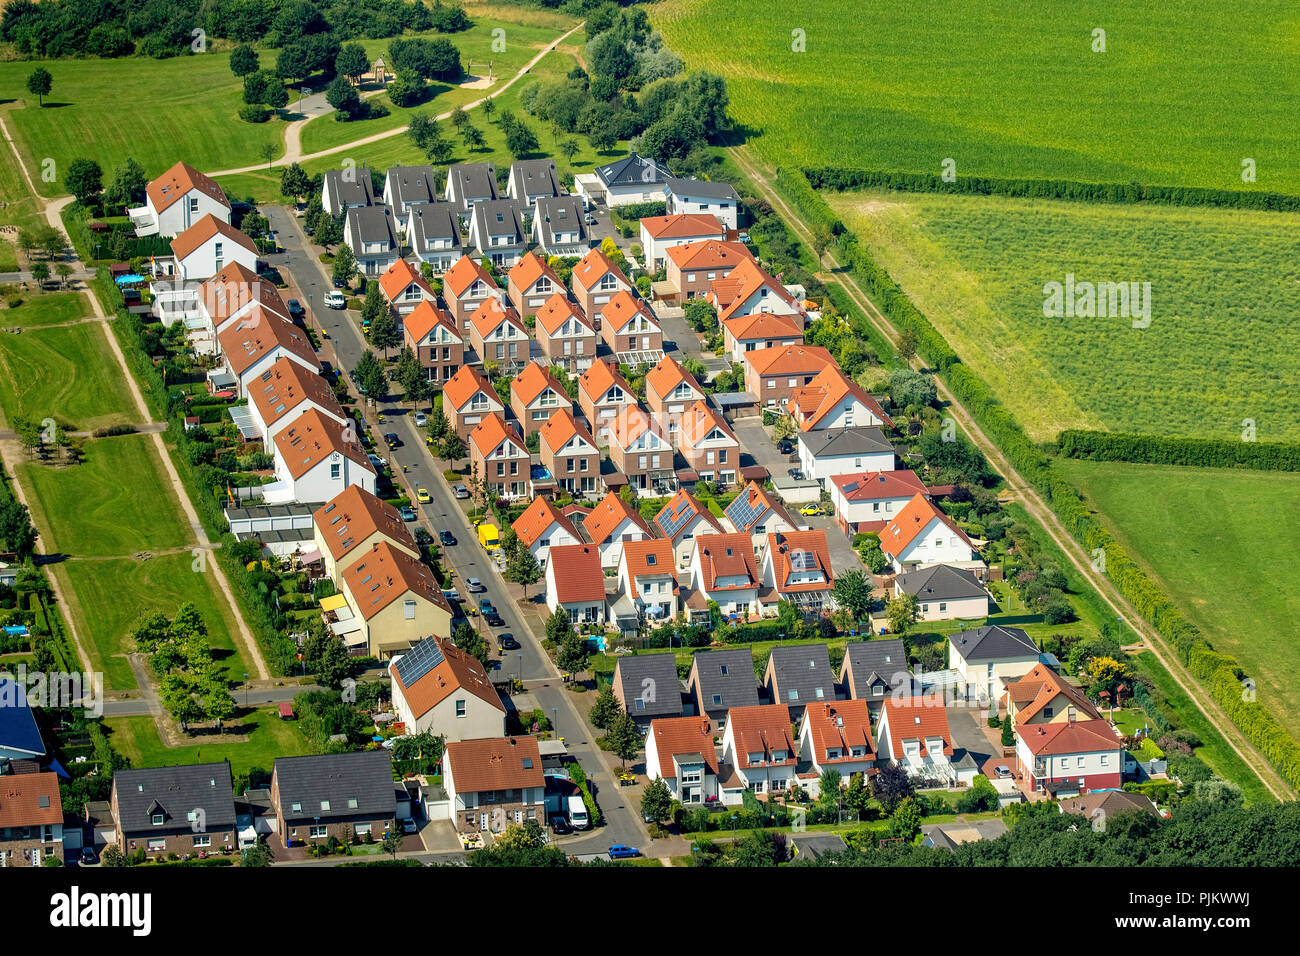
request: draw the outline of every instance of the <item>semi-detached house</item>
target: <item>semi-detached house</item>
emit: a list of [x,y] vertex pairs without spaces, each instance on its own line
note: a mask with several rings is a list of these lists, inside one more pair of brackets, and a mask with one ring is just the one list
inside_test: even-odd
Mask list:
[[354,484],[338,494],[313,513],[313,540],[322,557],[325,575],[337,583],[342,572],[358,559],[371,551],[376,544],[385,542],[414,559],[420,559],[419,547],[394,506]]
[[178,162],[160,176],[147,184],[145,205],[127,210],[138,237],[152,236],[173,237],[182,233],[207,215],[212,215],[228,225],[231,217],[231,205],[220,186],[209,177],[183,162]]
[[577,305],[569,300],[563,292],[556,292],[536,311],[535,336],[549,364],[560,366],[571,374],[585,372],[595,359],[597,339],[595,330]]
[[395,712],[409,734],[429,733],[453,741],[502,736],[506,733],[506,709],[479,659],[458,648],[449,639],[431,638],[415,645],[407,652],[394,657],[387,668],[392,680],[392,698]]
[[601,455],[592,436],[577,420],[570,409],[561,408],[550,416],[540,430],[539,455],[541,463],[550,473],[556,483],[557,491],[562,490],[578,497],[592,497],[603,488],[600,472]]
[[503,412],[505,407],[492,384],[478,367],[464,364],[443,387],[443,411],[451,427],[462,440],[466,441],[475,428],[490,415]]
[[522,425],[524,438],[542,429],[552,416],[562,411],[572,412],[573,406],[564,387],[550,372],[546,367],[536,362],[531,362],[510,382],[511,408],[517,420]]
[[470,434],[468,442],[472,474],[475,468],[493,496],[514,500],[531,496],[531,480],[530,455],[522,438],[513,424],[509,424],[500,413],[494,412],[485,416]]
[[275,433],[273,451],[276,482],[262,487],[266,504],[281,504],[289,502],[312,503],[330,500],[350,485],[356,485],[373,494],[376,490],[377,473],[355,436],[346,428],[313,408],[303,412],[284,428]]
[[344,637],[346,644],[364,646],[368,656],[387,658],[431,637],[451,637],[452,610],[427,565],[386,541],[379,541],[371,546],[370,551],[351,563],[342,573],[341,590],[359,626],[352,639]]

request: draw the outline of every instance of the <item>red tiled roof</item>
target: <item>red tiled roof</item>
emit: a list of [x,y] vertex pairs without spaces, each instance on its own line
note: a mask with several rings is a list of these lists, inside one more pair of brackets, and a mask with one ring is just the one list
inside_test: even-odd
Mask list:
[[903,744],[905,740],[920,739],[924,753],[924,741],[928,738],[941,738],[943,742],[942,754],[953,755],[952,740],[945,708],[942,702],[921,697],[901,698],[888,697],[884,702],[881,721],[887,720],[888,734],[892,758],[902,760],[904,755]]
[[511,526],[519,540],[527,547],[531,547],[548,528],[557,523],[569,533],[575,541],[581,539],[571,521],[557,509],[549,499],[542,497],[537,497]]
[[754,259],[744,243],[713,240],[704,241],[674,246],[666,250],[666,254],[682,271],[701,270],[729,270],[742,261]]
[[[779,593],[791,593],[828,590],[832,587],[834,576],[825,529],[816,528],[805,531],[793,531],[768,534],[769,551],[773,564],[775,588]],[[790,583],[790,577],[797,572],[791,556],[797,553],[811,554],[823,576],[823,580]]]
[[970,545],[969,538],[921,493],[917,493],[908,503],[880,533],[880,548],[886,553],[894,557],[899,556],[930,524],[932,520],[938,519]]
[[701,717],[678,717],[674,718],[658,718],[651,721],[649,734],[654,740],[659,759],[659,775],[669,780],[677,775],[673,759],[676,754],[701,754],[709,771],[716,776],[718,771],[718,761],[710,721]]
[[[765,765],[773,766],[793,765],[797,763],[793,738],[791,734],[789,709],[784,703],[730,708],[727,715],[727,722],[734,744],[734,759],[739,768],[746,769],[751,766],[748,754],[762,752]],[[771,763],[773,752],[782,750],[786,753],[786,759],[778,763]]]
[[670,355],[665,355],[646,375],[647,392],[651,392],[664,399],[682,383],[686,382],[698,395],[703,395],[703,391],[696,379],[679,363]]
[[257,249],[250,237],[209,213],[184,232],[172,239],[170,247],[177,260],[184,260],[209,240],[220,235],[256,255]]
[[277,349],[282,349],[302,359],[314,369],[319,370],[319,362],[306,335],[295,324],[255,305],[251,310],[219,333],[218,340],[227,362],[236,376],[240,376],[264,357]]
[[739,443],[732,431],[720,414],[701,398],[687,409],[680,422],[680,440],[683,451],[692,452],[699,443],[707,439],[715,428],[721,431],[723,436],[738,447]]
[[1016,710],[1015,719],[1016,723],[1027,723],[1060,695],[1065,697],[1085,718],[1095,720],[1101,718],[1101,714],[1079,689],[1058,675],[1046,665],[1040,662],[1022,677],[1006,686],[1006,696],[1019,705]]
[[58,775],[52,772],[34,773],[13,773],[0,776],[0,828],[17,828],[61,824],[63,817]]
[[572,411],[562,408],[551,415],[539,431],[541,442],[553,453],[557,453],[569,443],[576,435],[593,448],[597,447],[593,438],[588,431],[579,424]]
[[729,282],[737,282],[734,293],[729,301],[719,309],[719,321],[722,322],[740,313],[739,311],[755,293],[766,285],[780,300],[795,308],[794,301],[777,280],[762,270],[752,259],[740,262],[727,277]]
[[623,554],[629,576],[633,582],[642,575],[655,576],[666,574],[676,579],[672,542],[662,538],[652,538],[646,540],[624,542]]
[[431,299],[425,299],[419,303],[411,313],[404,318],[403,326],[406,336],[412,341],[418,344],[437,326],[442,326],[452,335],[457,342],[463,342],[462,336],[450,316],[443,310],[437,307]]
[[549,276],[555,287],[560,290],[564,287],[559,277],[549,265],[534,253],[530,251],[524,255],[514,267],[508,271],[508,280],[517,289],[526,291],[540,278],[544,275]]
[[632,285],[623,274],[599,248],[592,248],[573,269],[572,274],[574,281],[585,290],[592,290],[604,275],[611,273],[626,287]]
[[466,255],[457,260],[445,273],[443,277],[443,284],[444,294],[448,292],[457,299],[466,292],[473,284],[475,280],[481,280],[491,289],[499,288],[493,280],[490,274],[473,257]]
[[198,289],[199,300],[203,303],[215,327],[219,327],[230,316],[250,304],[255,303],[285,319],[289,318],[287,307],[273,284],[257,276],[255,272],[238,262],[231,262],[214,276],[201,284]]
[[345,440],[344,427],[333,420],[323,416],[315,409],[308,409],[275,434],[274,441],[277,449],[292,477],[298,479],[335,453],[339,453],[373,474],[374,468],[356,438]]
[[503,443],[508,441],[514,444],[522,455],[527,455],[526,448],[513,424],[508,423],[500,412],[492,412],[484,417],[470,433],[470,442],[486,458]]
[[625,520],[630,519],[647,537],[653,537],[651,530],[637,510],[620,498],[617,493],[611,491],[594,507],[584,522],[584,529],[589,540],[595,545],[600,546]]
[[503,714],[506,709],[494,688],[482,663],[476,658],[456,647],[450,639],[435,638],[444,659],[409,686],[405,684],[397,667],[390,664],[389,669],[394,684],[400,688],[415,718],[420,718],[457,691],[462,690],[479,698]]
[[596,545],[577,544],[552,547],[549,552],[548,563],[548,576],[553,576],[556,601],[561,604],[597,602],[603,602],[605,598],[604,578],[599,551]]
[[380,288],[385,297],[391,302],[395,301],[413,283],[419,285],[427,298],[434,298],[434,293],[428,283],[416,269],[405,260],[399,258],[390,266],[378,280]]
[[447,742],[445,759],[455,790],[458,794],[533,788],[545,788],[545,782],[537,738],[532,736],[520,736]]
[[[867,699],[850,699],[842,701],[809,703],[806,707],[804,720],[808,727],[815,753],[812,757],[815,763],[820,764],[876,759],[875,746],[871,733],[871,714]],[[867,748],[865,756],[851,757],[850,747],[863,747]],[[840,750],[842,756],[834,758],[826,756],[831,748]]]
[[[696,545],[700,554],[700,564],[706,591],[731,590],[757,587],[758,574],[754,559],[753,546],[750,535],[733,533],[697,536]],[[747,576],[747,581],[739,584],[719,587],[718,578]]]
[[636,297],[629,290],[621,290],[615,294],[601,310],[602,322],[615,332],[619,332],[639,314],[645,318],[656,330],[660,328],[658,321],[644,301]]
[[[893,471],[873,471],[832,476],[830,480],[838,486],[847,501],[868,501],[889,498],[910,498],[918,494],[927,495],[927,490],[915,472],[907,468]],[[856,484],[856,488],[850,492],[845,490],[847,486]]]
[[444,407],[461,410],[477,392],[483,391],[497,406],[501,405],[500,398],[491,382],[477,366],[463,365],[443,386]]
[[641,228],[654,240],[703,236],[715,236],[721,239],[725,234],[726,230],[716,216],[710,214],[692,213],[679,214],[651,217],[640,220]]
[[629,399],[634,398],[631,389],[612,363],[598,359],[579,377],[580,387],[594,403],[598,403],[613,386],[618,385]]
[[529,363],[512,381],[510,386],[512,395],[520,400],[525,408],[535,400],[549,387],[562,404],[567,403],[571,409],[572,405],[563,386],[550,372],[547,368],[535,361]]
[[156,213],[161,213],[192,190],[197,190],[229,209],[231,205],[220,186],[209,177],[183,162],[178,162],[160,176],[149,183],[146,188],[147,195]]
[[357,485],[351,485],[313,513],[313,522],[332,558],[337,561],[350,552],[377,531],[406,548],[409,552],[419,554],[419,547],[395,508]]
[[625,452],[648,430],[663,438],[657,420],[638,404],[621,406],[609,427],[610,438]]
[[[827,367],[835,365],[835,360],[824,347],[796,344],[754,350],[744,353],[745,361],[759,376],[817,374]],[[747,380],[746,385],[757,391],[758,385]]]
[[563,292],[555,292],[536,313],[537,324],[544,329],[548,335],[555,335],[567,319],[572,318],[579,322],[586,329],[579,334],[595,336],[595,331],[580,307],[568,299]]
[[483,301],[470,317],[470,324],[478,333],[480,337],[485,339],[503,323],[510,322],[520,330],[522,338],[526,340],[528,336],[527,329],[513,307],[502,305],[494,296]]
[[762,339],[798,338],[801,342],[803,338],[803,323],[801,317],[794,315],[781,315],[761,312],[753,314],[734,316],[728,319],[723,325],[734,340],[739,341]]
[[429,567],[410,555],[393,547],[388,541],[376,543],[368,553],[360,557],[343,572],[343,579],[357,605],[356,610],[364,619],[369,620],[400,598],[409,593],[425,600],[451,614],[451,609],[437,584]]
[[1122,743],[1107,721],[1099,719],[1061,723],[1019,724],[1015,729],[1018,736],[1034,756],[1103,752],[1116,752],[1122,749]]
[[802,430],[812,430],[847,395],[852,395],[887,426],[892,428],[892,422],[877,402],[864,390],[845,375],[836,365],[824,367],[809,384],[796,390],[790,397],[791,410]]
[[313,372],[286,356],[282,356],[268,369],[248,384],[247,391],[263,422],[268,426],[291,414],[305,402],[310,402],[340,419],[345,418],[345,414],[328,382],[320,375]]

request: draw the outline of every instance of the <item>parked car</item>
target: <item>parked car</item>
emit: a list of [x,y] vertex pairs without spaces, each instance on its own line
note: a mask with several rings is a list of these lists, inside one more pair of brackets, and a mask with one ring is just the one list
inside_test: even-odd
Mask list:
[[290,319],[298,319],[305,316],[305,310],[299,301],[295,299],[289,299],[287,303]]
[[802,480],[803,476],[801,470],[797,468],[791,468],[788,471],[788,476],[795,480]]
[[80,858],[81,865],[88,866],[96,864],[97,858],[94,848],[90,846],[83,846],[81,851]]
[[478,578],[474,577],[470,577],[466,581],[467,590],[471,593],[482,593],[486,592],[486,588]]
[[588,213],[585,217],[585,222],[588,226],[599,224],[597,219],[593,214]]
[[498,636],[498,644],[502,650],[518,650],[521,646],[511,632],[505,632]]
[[414,820],[408,817],[401,820],[400,823],[402,832],[406,834],[412,834],[417,832],[417,826]]
[[557,815],[552,818],[551,823],[552,832],[557,835],[564,835],[573,833],[573,828],[563,816]]
[[490,627],[497,628],[505,626],[505,621],[494,609],[484,614],[484,619]]
[[615,844],[609,848],[609,856],[613,859],[633,858],[641,856],[640,850],[624,844]]
[[372,453],[367,454],[368,459],[377,471],[382,472],[386,463],[382,458]]
[[468,490],[464,484],[458,484],[453,487],[454,498],[459,499],[468,499],[470,496]]
[[[481,612],[485,614],[490,612],[495,613],[495,609],[490,599],[486,597],[482,597],[479,602],[479,608]],[[475,591],[473,587],[470,588],[471,593],[480,593],[479,591]]]
[[389,432],[384,434],[384,440],[390,449],[399,447],[402,443],[396,432]]
[[994,768],[995,775],[1000,779],[1010,779],[1012,774],[1008,766],[1004,765],[999,765]]
[[422,412],[416,412],[414,416],[414,424],[418,427],[424,427],[427,423],[427,416]]
[[812,504],[805,505],[799,509],[799,514],[806,516],[814,516],[824,514],[819,504],[814,503]]
[[782,439],[778,441],[776,446],[779,453],[785,455],[793,454],[794,450],[794,446],[790,439]]
[[341,290],[346,289],[348,285],[345,280],[338,278],[333,278],[332,283],[335,289]]
[[325,294],[324,301],[327,308],[337,310],[344,309],[346,304],[346,298],[339,290],[331,290]]
[[458,589],[454,588],[443,588],[441,592],[446,600],[450,603],[458,603],[460,600],[460,595]]
[[457,545],[457,540],[451,532],[446,530],[441,530],[439,533],[439,539],[442,545],[449,547]]
[[417,488],[416,497],[418,502],[423,503],[428,503],[432,500],[430,494],[426,488],[421,487]]
[[417,520],[417,514],[414,508],[408,505],[409,506],[404,506],[399,509],[399,515],[404,522],[413,522]]

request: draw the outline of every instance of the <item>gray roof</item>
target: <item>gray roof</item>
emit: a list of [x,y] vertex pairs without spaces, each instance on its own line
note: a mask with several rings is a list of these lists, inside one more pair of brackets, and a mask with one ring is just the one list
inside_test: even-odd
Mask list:
[[[348,232],[363,243],[387,242],[391,251],[400,248],[395,219],[391,210],[387,205],[348,208],[347,221]],[[357,258],[361,258],[366,254],[359,248],[351,250]]]
[[946,849],[950,851],[956,851],[957,844],[943,831],[941,827],[936,826],[927,833],[922,845],[939,849]]
[[[526,239],[519,203],[512,199],[481,201],[474,205],[473,216],[475,235],[481,245],[487,236],[509,236],[509,245],[519,245],[525,243]],[[480,245],[481,250],[485,253],[489,251],[489,247]]]
[[651,158],[639,156],[633,152],[628,157],[598,168],[597,173],[605,186],[667,183],[675,178],[667,168]]
[[825,854],[839,852],[846,849],[846,843],[842,837],[833,833],[800,833],[791,838],[799,856],[814,860]]
[[535,223],[540,233],[539,241],[544,247],[552,244],[555,231],[573,232],[575,226],[578,235],[577,242],[585,244],[589,236],[580,199],[570,196],[544,197],[537,200],[534,215]]
[[499,198],[495,167],[492,163],[473,163],[469,164],[453,164],[448,170],[446,198],[462,210],[467,210],[472,202]]
[[417,206],[412,209],[408,228],[408,235],[411,246],[417,253],[431,251],[430,245],[433,240],[452,240],[452,244],[446,251],[453,251],[460,247],[460,232],[454,205],[446,202],[437,202],[429,204]]
[[390,754],[385,750],[367,752],[276,758],[274,775],[279,794],[281,813],[288,822],[343,817],[393,818],[397,812]]
[[827,644],[774,647],[770,654],[767,673],[770,679],[768,688],[772,695],[773,703],[797,708],[820,701],[831,702],[835,700],[835,680],[831,669]]
[[738,196],[731,184],[718,182],[688,179],[670,179],[667,184],[668,190],[675,195],[713,199],[738,201]]
[[[757,706],[760,702],[753,670],[753,659],[750,650],[742,648],[700,652],[694,655],[693,662],[699,696],[698,704],[705,713],[713,714],[742,706]],[[716,694],[721,700],[716,704],[713,699]]]
[[897,638],[852,642],[847,644],[840,674],[841,679],[847,689],[848,679],[851,672],[858,698],[871,700],[873,695],[866,693],[877,677],[885,681],[887,694],[899,688],[904,695],[916,689],[916,685],[908,669],[908,660],[904,642]]
[[987,596],[987,591],[971,571],[946,565],[934,565],[903,574],[895,578],[895,584],[905,593],[915,595],[919,601],[942,601]]
[[324,173],[324,187],[331,199],[331,203],[336,210],[341,208],[373,205],[375,201],[372,179],[368,167],[362,166],[345,170],[329,170]]
[[676,669],[675,655],[668,653],[652,653],[641,655],[620,657],[616,666],[614,678],[621,685],[623,700],[628,702],[628,713],[637,718],[647,719],[657,717],[682,716],[681,686]]
[[799,442],[808,449],[814,458],[857,455],[892,451],[893,446],[885,437],[881,429],[874,426],[855,426],[850,428],[815,430],[799,434]]
[[513,199],[526,200],[532,197],[554,197],[562,195],[563,191],[560,184],[554,159],[543,158],[528,160],[518,160],[512,163],[510,169],[510,192]]
[[988,625],[974,630],[952,634],[949,639],[954,651],[967,661],[986,660],[1020,657],[1039,657],[1039,648],[1023,629],[998,625]]
[[390,166],[386,176],[384,201],[391,206],[398,218],[405,218],[407,205],[431,203],[438,199],[435,174],[432,166]]
[[[236,815],[230,764],[222,762],[115,771],[113,784],[117,797],[118,816],[116,823],[121,832],[132,834],[144,832],[161,834],[193,831],[195,821],[209,832],[235,828]],[[152,816],[158,813],[164,814],[165,822],[157,827],[152,822]],[[204,815],[196,821],[196,811]]]

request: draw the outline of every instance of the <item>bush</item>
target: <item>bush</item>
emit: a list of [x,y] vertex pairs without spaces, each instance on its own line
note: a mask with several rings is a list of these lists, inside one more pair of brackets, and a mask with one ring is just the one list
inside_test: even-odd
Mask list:
[[240,107],[238,111],[239,118],[244,121],[250,123],[264,123],[269,121],[273,112],[270,108],[261,105],[253,104],[249,104]]
[[1060,454],[1065,457],[1089,460],[1178,465],[1195,467],[1247,468],[1265,470],[1300,471],[1300,444],[1251,442],[1228,440],[1185,438],[1075,430],[1060,432],[1058,440]]

